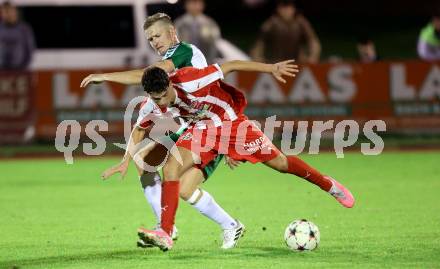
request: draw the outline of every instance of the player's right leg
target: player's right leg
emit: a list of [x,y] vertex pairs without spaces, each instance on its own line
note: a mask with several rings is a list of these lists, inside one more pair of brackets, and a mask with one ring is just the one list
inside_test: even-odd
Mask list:
[[[223,156],[218,156],[213,160],[202,170],[194,167],[184,174],[180,182],[180,197],[184,200],[188,202],[197,210],[201,213],[217,223],[223,229],[224,239],[222,247],[226,249],[234,247],[239,239],[244,234],[244,226],[239,222],[235,220],[221,207],[217,203],[209,193],[200,189],[200,185],[214,172],[221,160]],[[161,180],[158,172],[145,172],[142,168],[137,165],[138,172],[141,174],[141,181],[145,196],[152,207],[160,227],[161,193]],[[161,164],[166,156],[166,148],[160,145],[156,145],[153,149],[148,149],[148,154],[144,156],[144,162],[153,167]],[[138,246],[143,247],[150,247],[141,238],[138,242]],[[172,236],[173,240],[177,240],[177,230],[174,225]]]
[[[155,217],[156,217],[156,228],[160,228],[161,216],[161,201],[162,183],[161,178],[158,171],[151,172],[145,171],[144,164],[135,162],[136,166],[140,179],[144,195],[151,207]],[[167,149],[163,146],[159,144],[155,143],[150,143],[145,150],[146,154],[142,155],[142,159],[145,164],[152,168],[156,167],[163,162],[167,155]],[[151,247],[151,245],[146,243],[141,239],[136,243],[140,247]],[[176,227],[173,227],[172,238],[173,240],[177,240],[178,236],[178,231]],[[142,154],[141,152],[138,154]]]
[[179,195],[179,182],[186,171],[188,171],[194,164],[193,155],[191,151],[185,148],[177,147],[180,156],[181,162],[178,161],[175,156],[170,154],[163,168],[164,178],[162,186],[161,202],[162,206],[161,219],[161,229],[157,230],[151,230],[140,228],[138,231],[139,236],[147,243],[152,244],[160,248],[161,250],[166,251],[173,247],[173,242],[170,236],[174,225],[176,212],[178,207]]

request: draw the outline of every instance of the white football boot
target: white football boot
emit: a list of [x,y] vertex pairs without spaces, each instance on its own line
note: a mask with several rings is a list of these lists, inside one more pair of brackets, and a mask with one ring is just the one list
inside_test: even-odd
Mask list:
[[236,220],[237,224],[236,227],[235,227],[231,229],[227,229],[223,230],[223,245],[220,247],[223,249],[229,249],[234,248],[237,244],[238,240],[243,236],[245,231],[245,227],[240,221]]

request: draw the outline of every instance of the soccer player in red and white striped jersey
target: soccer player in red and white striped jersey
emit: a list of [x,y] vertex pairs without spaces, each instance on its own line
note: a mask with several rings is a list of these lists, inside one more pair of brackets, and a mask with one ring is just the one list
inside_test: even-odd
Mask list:
[[[138,120],[131,133],[127,149],[120,163],[108,169],[101,176],[105,179],[116,173],[121,173],[122,178],[127,171],[131,160],[135,157],[141,161],[136,161],[138,172],[144,195],[153,210],[155,218],[160,224],[161,208],[161,177],[158,172],[153,166],[158,167],[166,157],[168,150],[165,145],[157,145],[157,143],[151,143],[142,150],[143,154],[137,151],[139,143],[145,145],[145,133],[152,134],[144,130],[153,126],[167,126],[167,124],[178,125],[171,120],[177,115],[170,113],[162,116],[162,110],[146,96],[146,101],[140,108]],[[204,55],[196,46],[179,41],[175,28],[170,17],[163,13],[157,13],[146,18],[144,25],[145,34],[151,46],[158,54],[162,56],[162,60],[151,64],[170,72],[186,66],[203,68],[208,66]],[[202,169],[195,168],[188,171],[181,179],[181,197],[202,214],[214,221],[223,229],[223,240],[222,249],[228,249],[234,247],[237,242],[236,238],[229,235],[238,232],[244,233],[244,227],[239,220],[234,219],[223,209],[209,192],[201,189],[200,184],[212,176],[224,155],[220,155]],[[82,81],[81,87],[85,87],[90,83],[97,83],[108,81],[131,85],[132,84],[140,84],[144,69],[116,72],[100,74],[91,74]],[[156,116],[160,118],[160,124],[153,124],[147,119],[151,116]],[[141,248],[147,246],[140,237],[138,244]],[[170,138],[175,140],[179,133],[174,132]],[[174,227],[173,237],[177,239],[177,228]],[[228,165],[233,161],[225,156],[225,161]],[[149,170],[145,164],[150,164]],[[186,126],[181,126],[181,130]]]
[[[173,243],[170,237],[178,204],[179,182],[182,175],[196,163],[202,168],[218,154],[225,154],[237,161],[262,162],[267,166],[280,172],[293,174],[314,184],[330,194],[345,207],[351,208],[354,204],[354,198],[348,189],[332,178],[324,175],[295,156],[286,156],[267,138],[261,130],[250,121],[243,113],[246,103],[244,95],[238,90],[222,81],[225,74],[234,71],[253,71],[270,73],[281,82],[285,82],[283,76],[293,77],[298,70],[291,60],[273,64],[239,61],[233,61],[218,65],[212,65],[202,69],[198,69],[190,67],[180,69],[170,76],[163,70],[159,68],[153,68],[145,71],[142,81],[143,86],[153,100],[160,106],[171,106],[179,108],[181,115],[190,119],[190,126],[179,138],[176,144],[183,163],[179,163],[173,155],[169,157],[164,167],[164,180],[162,190],[162,207],[161,230],[139,230],[150,242],[163,250],[172,249]],[[199,158],[193,159],[194,153]]]

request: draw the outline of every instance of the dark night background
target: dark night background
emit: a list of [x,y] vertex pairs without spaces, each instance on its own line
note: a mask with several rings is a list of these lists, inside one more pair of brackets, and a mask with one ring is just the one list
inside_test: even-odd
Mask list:
[[[321,41],[322,47],[322,55],[321,60],[325,61],[330,57],[334,56],[346,59],[354,59],[356,52],[356,40],[360,37],[368,36],[375,42],[378,52],[383,59],[394,59],[417,58],[416,51],[416,44],[419,31],[428,21],[432,13],[440,8],[439,1],[430,0],[418,1],[359,1],[339,0],[333,1],[303,0],[297,2],[298,8],[311,22]],[[135,41],[131,26],[134,22],[132,16],[132,10],[131,6],[99,7],[71,7],[60,10],[53,6],[45,7],[26,7],[22,9],[22,15],[33,27],[36,33],[37,43],[40,48],[67,47],[100,47],[110,48],[133,47]],[[259,6],[251,7],[243,1],[220,1],[206,0],[206,14],[214,18],[221,27],[223,37],[232,42],[246,52],[250,49],[258,34],[261,24],[273,13],[275,1],[263,1]],[[183,13],[183,5],[179,3],[174,5],[168,4],[151,4],[146,7],[150,14],[160,11],[169,13],[174,19]]]
[[[369,36],[376,42],[377,48],[382,57],[386,59],[417,58],[416,51],[416,44],[419,31],[428,21],[433,12],[437,12],[440,7],[440,2],[435,0],[413,1],[399,1],[395,0],[387,1],[374,0],[370,1],[361,1],[339,0],[333,1],[304,0],[296,2],[299,10],[310,20],[322,43],[322,59],[324,60],[333,54],[347,58],[354,58],[356,53],[355,48],[355,42],[360,37]],[[248,52],[254,41],[264,20],[272,15],[276,1],[268,1],[252,9],[242,1],[220,1],[206,0],[206,13],[217,21],[221,27],[223,36]],[[169,9],[174,17],[183,13],[183,7],[179,4]]]

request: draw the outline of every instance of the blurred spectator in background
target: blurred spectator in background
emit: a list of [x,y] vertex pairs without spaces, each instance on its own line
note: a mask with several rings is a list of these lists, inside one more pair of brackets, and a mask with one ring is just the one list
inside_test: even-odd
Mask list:
[[6,0],[1,7],[1,16],[2,20],[0,23],[0,69],[7,70],[24,70],[29,66],[35,46],[33,31],[27,24],[19,20],[17,8],[10,2]]
[[433,15],[431,22],[424,28],[421,31],[419,36],[417,49],[418,51],[419,57],[425,60],[440,60],[440,12]]
[[183,41],[193,44],[201,50],[205,56],[208,64],[212,64],[218,56],[218,51],[216,47],[216,42],[220,37],[220,30],[216,22],[211,18],[203,14],[205,6],[204,0],[185,0],[185,7],[186,13],[175,20],[175,25],[179,38]]
[[374,62],[380,59],[376,51],[375,45],[373,41],[369,38],[367,37],[363,37],[358,39],[357,46],[358,56],[358,60],[363,63],[369,63]]
[[251,52],[251,56],[258,61],[268,62],[272,63],[287,59],[294,59],[298,62],[307,63],[317,63],[320,57],[321,49],[320,41],[308,20],[298,12],[294,0],[277,0],[276,13],[263,23],[259,37],[254,47]]

